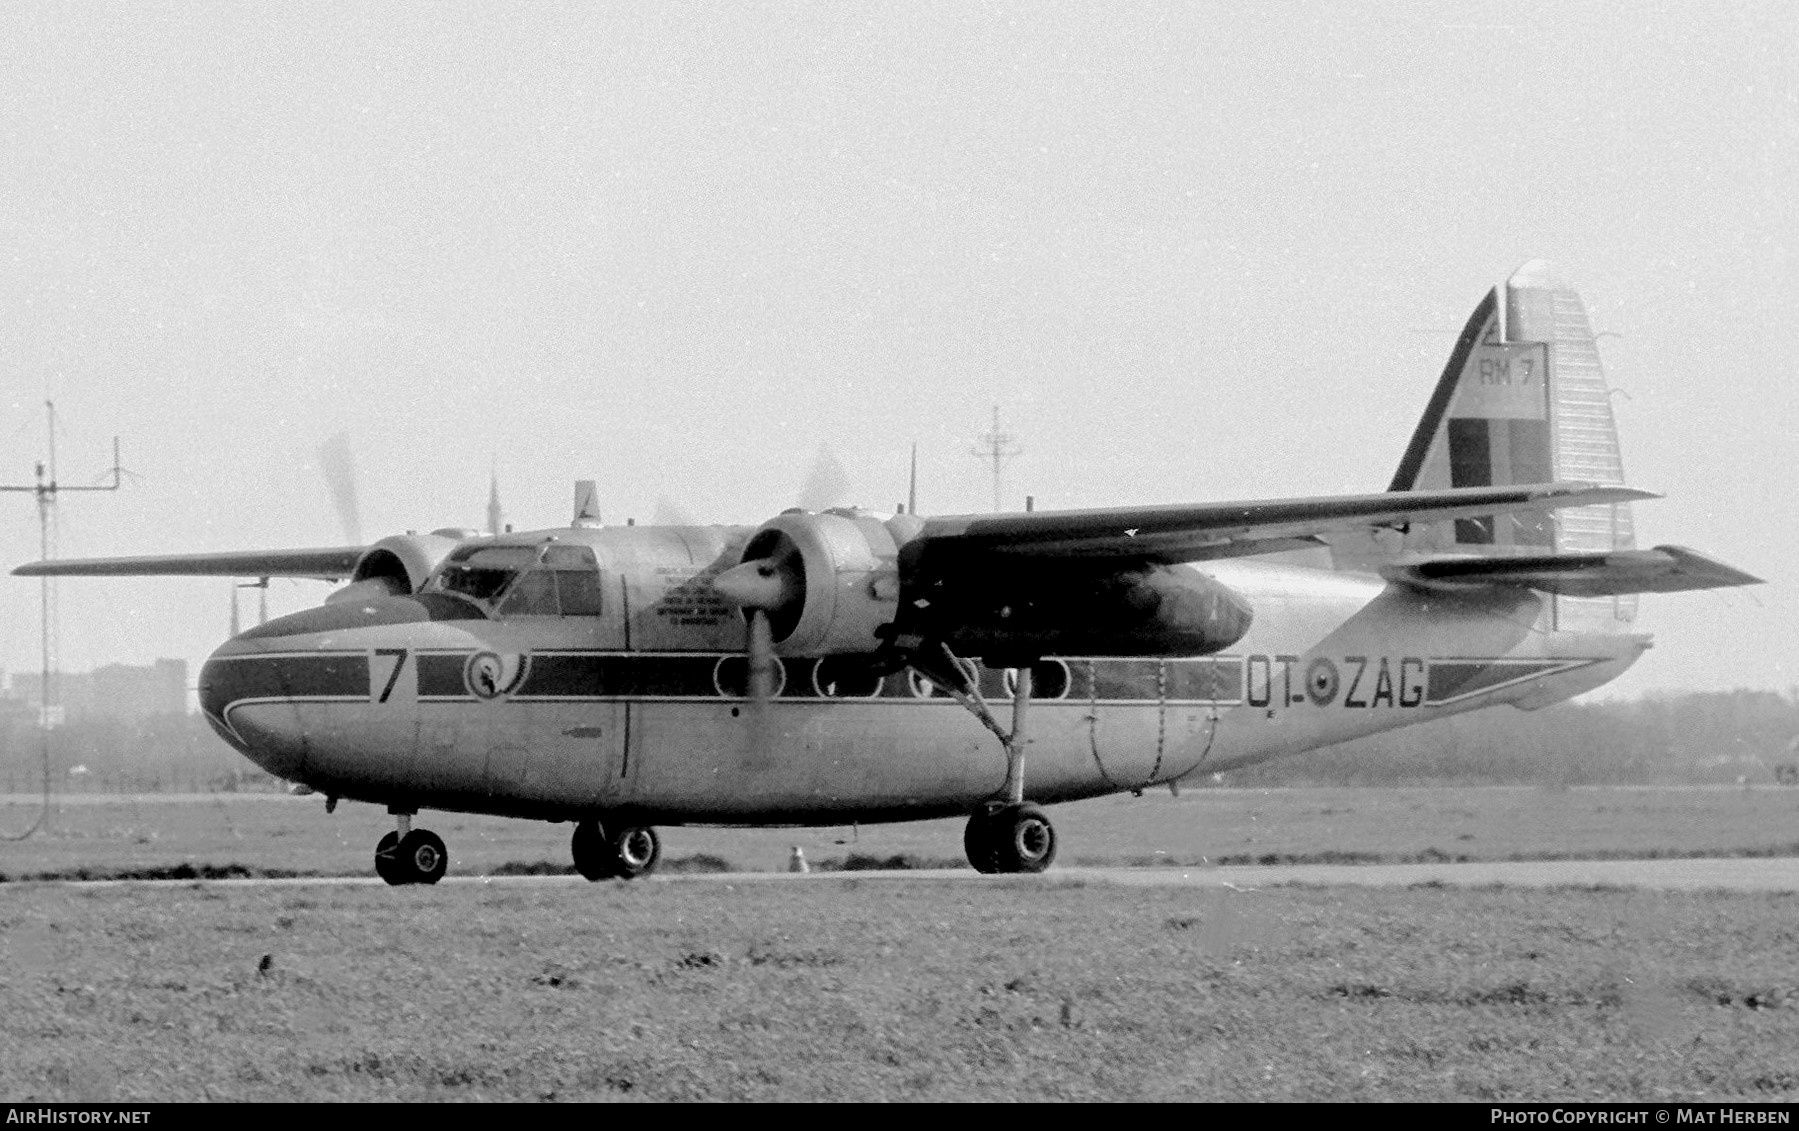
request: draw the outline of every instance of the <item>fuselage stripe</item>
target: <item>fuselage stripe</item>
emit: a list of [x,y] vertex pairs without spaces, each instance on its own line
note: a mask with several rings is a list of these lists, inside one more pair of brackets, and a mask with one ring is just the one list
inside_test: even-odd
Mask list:
[[[542,651],[501,661],[522,673],[515,686],[477,690],[470,685],[474,650],[416,652],[416,702],[463,703],[486,700],[551,703],[602,701],[682,702],[738,700],[744,697],[744,656],[734,653],[645,653]],[[1253,705],[1265,705],[1273,668],[1263,656],[1254,681],[1247,680],[1244,656],[1174,660],[1130,658],[1049,660],[1062,674],[1058,680],[1038,680],[1039,702],[1106,705],[1163,704],[1172,707],[1214,707],[1242,705],[1253,682]],[[373,701],[382,689],[372,687],[369,652],[329,652],[217,657],[202,672],[201,699],[209,714],[223,720],[231,707],[250,701]],[[1592,658],[1454,657],[1428,660],[1406,657],[1388,676],[1408,695],[1415,681],[1427,685],[1408,705],[1450,703],[1598,662]],[[888,702],[953,705],[955,700],[909,671],[846,676],[842,665],[856,657],[834,657],[832,679],[820,678],[815,659],[785,658],[775,701]],[[1364,668],[1369,689],[1343,688],[1346,705],[1358,705],[1355,695],[1373,693],[1388,662],[1377,657],[1348,657],[1345,680]],[[1005,671],[976,667],[973,672],[983,697],[998,703],[1012,698]],[[1305,692],[1284,687],[1283,704],[1304,703]],[[825,694],[820,687],[846,689],[842,694]]]

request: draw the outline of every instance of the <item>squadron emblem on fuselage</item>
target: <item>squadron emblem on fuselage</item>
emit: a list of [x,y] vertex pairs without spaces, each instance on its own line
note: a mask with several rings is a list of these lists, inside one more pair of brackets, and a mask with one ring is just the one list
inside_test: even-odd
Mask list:
[[464,677],[467,688],[475,697],[485,700],[497,699],[516,690],[522,682],[528,665],[528,657],[523,655],[502,656],[489,650],[472,654],[464,667]]

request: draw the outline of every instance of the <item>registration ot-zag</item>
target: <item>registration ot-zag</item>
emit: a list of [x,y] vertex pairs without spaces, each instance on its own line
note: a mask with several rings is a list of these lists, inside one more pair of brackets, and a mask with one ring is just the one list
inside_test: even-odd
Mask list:
[[1484,296],[1460,335],[1386,492],[1352,496],[951,516],[844,509],[785,512],[755,527],[603,525],[584,502],[566,528],[485,535],[463,529],[391,536],[366,546],[54,561],[21,566],[16,574],[282,576],[347,580],[320,607],[269,621],[227,640],[202,667],[198,699],[212,727],[261,768],[325,795],[387,806],[396,824],[375,849],[375,871],[391,884],[435,883],[449,862],[443,840],[413,822],[420,810],[487,813],[571,824],[573,865],[589,879],[642,877],[659,859],[658,825],[819,826],[965,816],[967,858],[980,872],[1037,872],[1052,864],[1058,839],[1044,806],[1185,780],[1495,704],[1533,710],[1597,687],[1626,669],[1651,643],[1633,628],[1638,594],[1754,584],[1758,579],[1680,546],[1636,549],[1630,504],[1653,496],[1625,487],[1611,406],[1582,301],[1535,262]]

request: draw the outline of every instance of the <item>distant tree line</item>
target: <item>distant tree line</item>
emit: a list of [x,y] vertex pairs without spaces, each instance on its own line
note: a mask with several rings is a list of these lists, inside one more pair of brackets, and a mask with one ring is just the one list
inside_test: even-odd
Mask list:
[[[1799,687],[1785,694],[1747,690],[1564,704],[1533,713],[1499,707],[1382,734],[1238,770],[1214,778],[1200,773],[1185,784],[1265,787],[1295,785],[1394,786],[1440,784],[1660,784],[1799,781]],[[139,720],[89,719],[55,728],[50,743],[52,787],[61,792],[170,792],[275,789],[283,787],[221,741],[199,715],[162,715]],[[0,792],[27,793],[40,789],[43,742],[38,728],[16,720],[0,726]]]
[[[198,714],[165,714],[130,720],[95,716],[58,726],[48,733],[52,789],[61,792],[204,792],[254,788],[279,788],[279,784],[221,740]],[[41,789],[45,733],[32,724],[17,721],[0,729],[0,792],[31,793]]]
[[1230,786],[1482,784],[1698,784],[1799,780],[1799,687],[1784,693],[1745,690],[1647,697],[1640,700],[1561,704],[1532,713],[1501,706],[1373,736],[1227,773],[1222,783]]

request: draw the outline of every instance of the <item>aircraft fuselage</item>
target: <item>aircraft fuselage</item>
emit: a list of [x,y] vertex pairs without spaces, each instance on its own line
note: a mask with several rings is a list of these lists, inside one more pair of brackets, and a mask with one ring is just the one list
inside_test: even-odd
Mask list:
[[[592,548],[600,585],[578,615],[488,612],[441,593],[340,602],[270,622],[226,642],[203,668],[201,705],[217,731],[265,770],[329,794],[393,806],[575,820],[601,815],[643,824],[820,825],[961,815],[1004,788],[1006,752],[974,715],[910,670],[876,675],[854,657],[784,657],[773,700],[759,713],[745,695],[744,619],[709,590],[709,578],[735,562],[749,528],[612,528],[553,531],[558,543]],[[1188,658],[1051,657],[1035,668],[1026,793],[1031,801],[1059,802],[1143,788],[1506,701],[1535,707],[1611,680],[1648,646],[1644,636],[1545,632],[1541,598],[1528,590],[1489,589],[1466,597],[1421,592],[1374,577],[1251,559],[1210,562],[1200,568],[1253,603],[1254,625],[1226,654]],[[979,668],[981,695],[998,710],[1011,702],[1007,673]],[[541,546],[550,532],[501,540]]]

